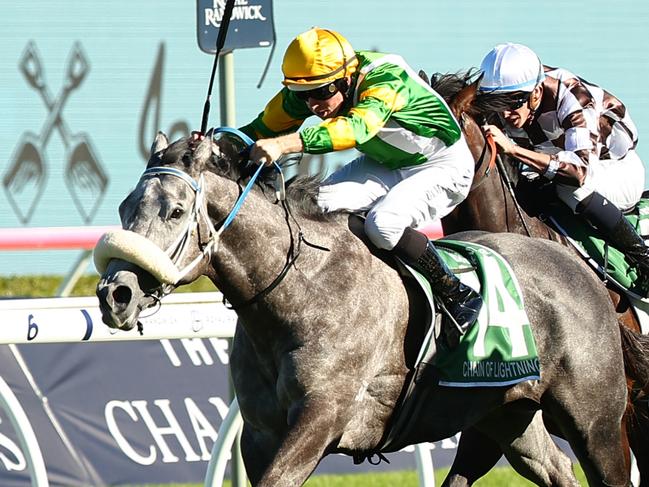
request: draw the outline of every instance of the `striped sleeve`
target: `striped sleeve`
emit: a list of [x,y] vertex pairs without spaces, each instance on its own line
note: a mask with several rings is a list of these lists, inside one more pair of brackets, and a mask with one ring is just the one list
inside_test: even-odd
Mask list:
[[564,150],[574,153],[584,165],[588,165],[592,160],[598,160],[597,144],[599,129],[599,116],[593,96],[585,86],[575,78],[568,83],[568,87],[557,108],[557,114],[561,127],[565,131]]
[[254,139],[273,137],[288,133],[295,132],[302,124],[305,119],[312,115],[304,102],[300,100],[288,89],[284,88],[267,104],[263,112],[260,113],[256,119],[246,126],[241,127],[242,131]]
[[397,76],[389,72],[383,72],[376,76],[368,75],[360,87],[359,102],[345,115],[332,118],[324,121],[318,125],[306,128],[300,132],[306,153],[321,153],[352,148],[359,144],[363,144],[375,136],[393,114],[403,108],[408,100],[408,90],[402,80]]

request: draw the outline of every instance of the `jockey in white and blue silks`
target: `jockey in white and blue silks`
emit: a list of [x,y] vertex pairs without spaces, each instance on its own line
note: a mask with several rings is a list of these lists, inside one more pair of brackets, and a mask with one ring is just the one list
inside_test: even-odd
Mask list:
[[[429,220],[444,217],[467,196],[473,178],[474,162],[458,123],[443,98],[424,82],[400,56],[366,51],[355,51],[342,34],[326,29],[314,28],[297,36],[288,47],[283,59],[284,87],[267,105],[262,113],[242,130],[257,141],[251,152],[252,161],[269,163],[284,154],[292,152],[320,153],[355,148],[363,154],[330,176],[319,190],[318,202],[325,211],[366,210],[365,232],[376,247],[392,251],[425,275],[459,327],[465,331],[475,320],[482,303],[480,295],[463,284],[442,261],[433,244],[425,235],[413,229]],[[314,114],[323,120],[319,124],[300,129],[304,120]]]
[[635,149],[638,140],[636,128],[624,104],[605,90],[584,80],[564,69],[544,66],[532,50],[520,44],[507,43],[498,45],[485,56],[481,64],[481,78],[476,103],[480,106],[501,106],[499,113],[504,132],[492,124],[486,127],[501,151],[517,159],[530,169],[554,184],[557,196],[574,212],[600,231],[606,240],[625,254],[645,275],[649,275],[649,249],[621,212],[636,206],[644,190],[645,168]]

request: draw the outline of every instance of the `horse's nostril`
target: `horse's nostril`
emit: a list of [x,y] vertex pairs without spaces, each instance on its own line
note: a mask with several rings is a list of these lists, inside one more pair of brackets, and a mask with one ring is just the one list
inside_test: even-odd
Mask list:
[[125,286],[119,286],[111,293],[115,303],[124,304],[128,304],[132,297],[132,292],[129,287]]

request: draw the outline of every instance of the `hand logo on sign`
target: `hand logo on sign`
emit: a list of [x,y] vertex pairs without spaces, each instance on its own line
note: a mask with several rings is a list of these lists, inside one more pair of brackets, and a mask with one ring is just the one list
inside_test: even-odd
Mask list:
[[[163,78],[165,61],[165,43],[160,43],[154,68],[152,73],[140,118],[139,131],[139,146],[141,155],[145,162],[149,159],[151,141],[155,139],[156,135],[161,128],[161,117],[162,95]],[[171,140],[176,140],[177,138],[186,137],[190,134],[190,129],[186,121],[182,120],[176,120],[166,132]]]
[[67,164],[64,174],[67,187],[78,210],[86,223],[91,221],[106,190],[108,179],[96,154],[89,136],[84,132],[72,134],[61,116],[63,108],[68,97],[83,81],[89,70],[89,65],[79,42],[75,43],[69,58],[63,87],[54,101],[45,83],[42,63],[34,43],[30,42],[24,52],[19,66],[29,85],[39,93],[48,110],[48,115],[39,135],[26,131],[21,138],[3,180],[3,184],[9,200],[16,214],[24,224],[29,221],[45,187],[47,170],[46,148],[53,130],[57,128],[66,149]]

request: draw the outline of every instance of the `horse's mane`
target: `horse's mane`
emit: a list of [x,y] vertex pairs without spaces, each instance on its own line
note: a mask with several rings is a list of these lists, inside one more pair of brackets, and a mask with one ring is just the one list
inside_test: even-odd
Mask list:
[[287,182],[287,198],[290,202],[292,210],[296,210],[304,216],[322,221],[333,219],[334,216],[344,212],[326,212],[317,204],[317,197],[319,189],[323,182],[323,177],[319,175],[315,176],[305,175],[300,175]]
[[471,84],[474,80],[476,73],[474,68],[470,68],[469,70],[452,73],[442,73],[436,72],[429,78],[424,71],[419,71],[419,76],[425,81],[438,93],[444,98],[447,103],[451,103],[460,91]]
[[477,85],[481,76],[477,68],[470,69],[453,73],[435,73],[429,78],[423,70],[419,72],[420,77],[430,84],[433,89],[441,95],[452,108],[459,107],[461,112],[465,112],[473,117],[485,117],[490,118],[495,114],[507,110],[513,101],[521,97],[520,92],[501,94],[483,93],[477,92]]
[[[322,176],[297,176],[286,182],[286,197],[291,210],[307,218],[323,220],[330,220],[335,213],[325,213],[317,203],[317,195],[323,180]],[[208,164],[208,170],[233,181],[247,182],[254,173],[257,167],[241,158],[230,157],[220,154],[212,154]],[[156,166],[178,166],[182,164],[184,170],[191,173],[191,168],[194,158],[194,145],[190,138],[183,138],[172,143],[164,152],[161,157],[157,154],[152,156],[147,167]],[[274,188],[271,181],[278,175],[274,169],[262,170],[255,188],[266,195],[274,195]],[[192,173],[194,177],[199,176]]]
[[[477,86],[481,78],[479,71],[475,67],[454,73],[434,73],[429,80],[425,72],[419,71],[420,77],[430,84],[432,88],[444,98],[459,119],[464,112],[475,119],[479,119],[480,123],[487,122],[500,124],[496,114],[505,110],[511,105],[511,100],[520,97],[520,91],[512,94],[501,94],[481,93],[477,92]],[[514,186],[519,178],[519,172],[516,166],[516,161],[507,156],[502,156],[503,161],[508,162],[503,167]]]

